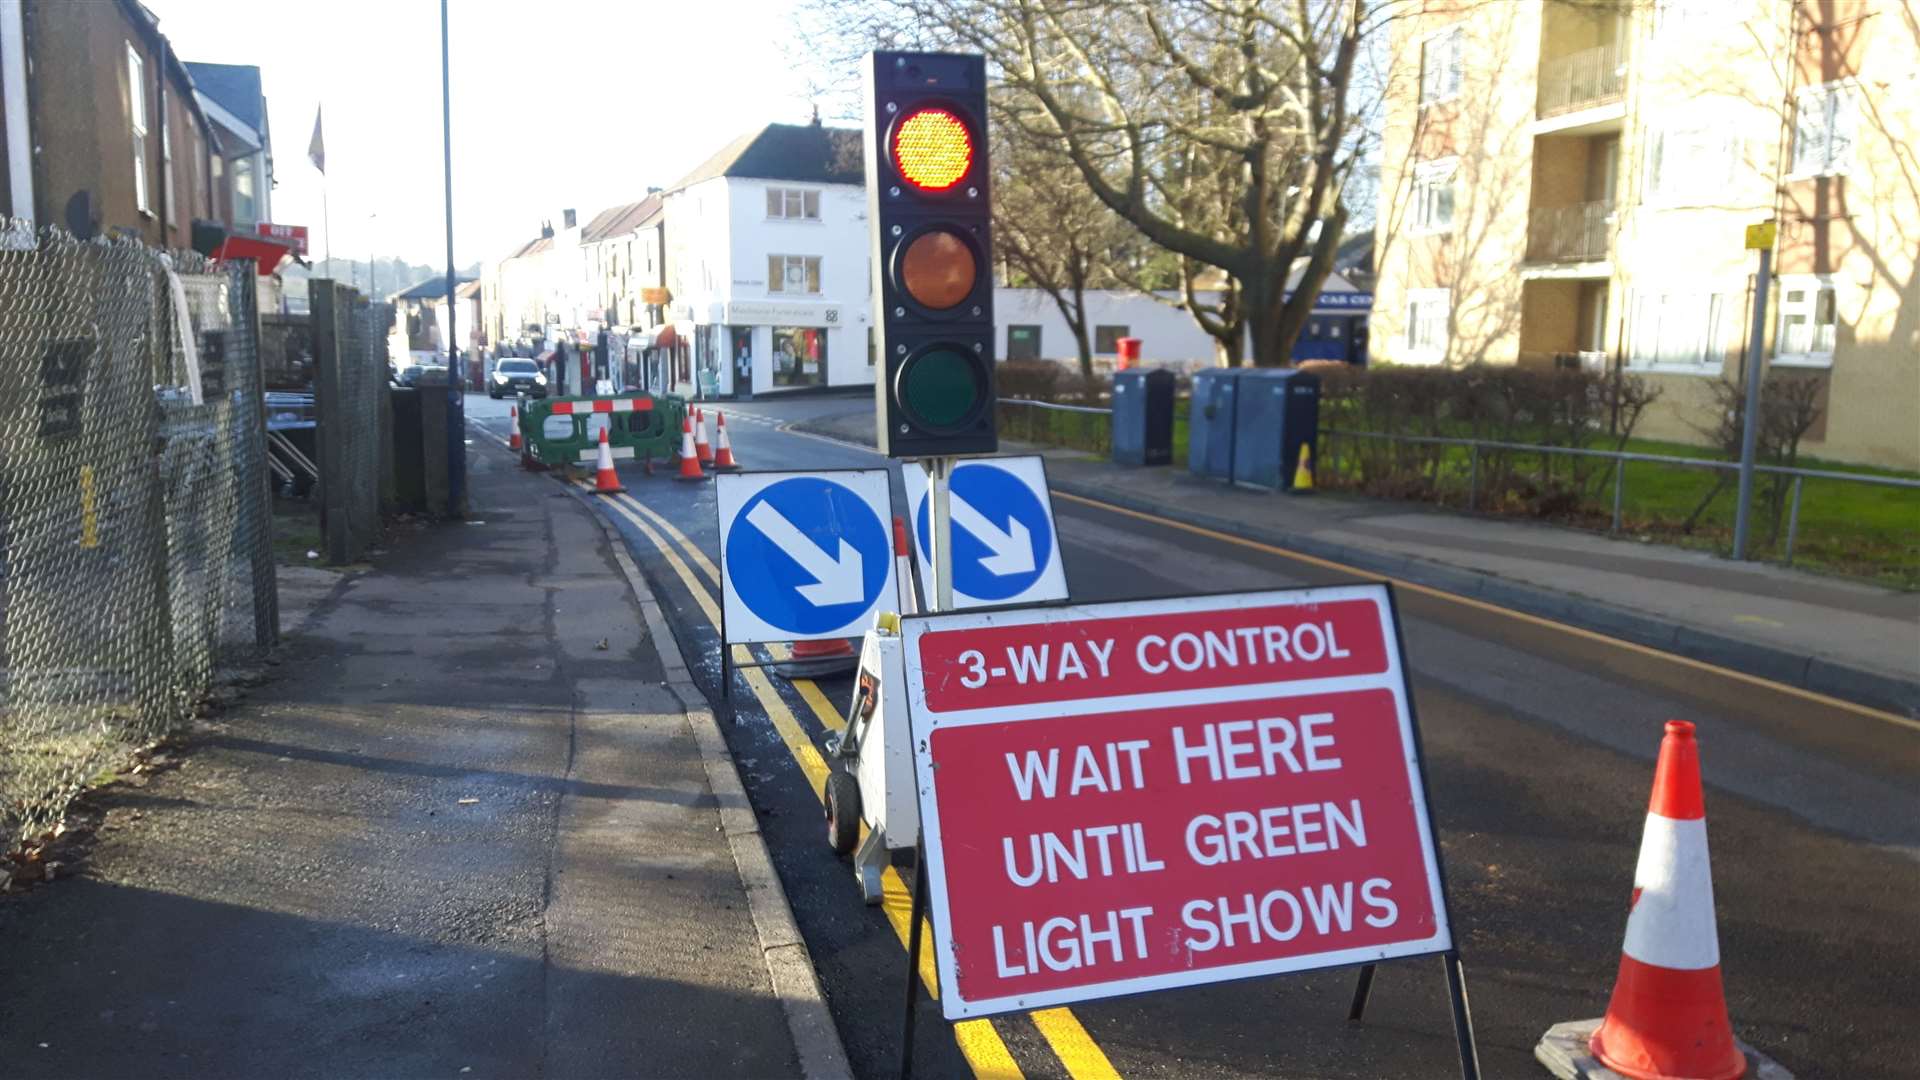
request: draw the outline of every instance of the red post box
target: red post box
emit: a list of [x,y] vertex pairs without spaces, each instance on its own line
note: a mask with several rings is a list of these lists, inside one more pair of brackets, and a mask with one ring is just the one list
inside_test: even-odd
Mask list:
[[1117,355],[1115,370],[1122,371],[1128,370],[1139,363],[1142,340],[1131,336],[1117,339]]

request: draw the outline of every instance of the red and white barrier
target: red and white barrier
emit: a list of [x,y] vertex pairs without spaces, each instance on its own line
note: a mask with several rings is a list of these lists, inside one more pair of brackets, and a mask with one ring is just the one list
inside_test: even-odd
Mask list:
[[642,412],[651,411],[655,405],[650,397],[631,398],[601,398],[578,400],[559,400],[552,403],[551,412],[556,415],[583,415],[591,413]]

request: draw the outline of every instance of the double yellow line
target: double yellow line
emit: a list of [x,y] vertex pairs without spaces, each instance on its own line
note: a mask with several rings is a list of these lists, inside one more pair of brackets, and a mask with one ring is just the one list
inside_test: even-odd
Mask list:
[[[714,593],[721,578],[718,569],[699,547],[663,517],[628,494],[602,500],[602,505],[626,520],[659,551],[712,626],[717,629],[721,618]],[[1058,1008],[1029,1012],[1030,1019],[1073,1080],[1117,1080],[1119,1073],[1070,1009]],[[817,797],[823,799],[828,767],[804,726],[760,668],[738,668]],[[953,1025],[955,1042],[977,1078],[1017,1080],[1024,1074],[991,1019],[961,1021]],[[904,948],[910,930],[910,893],[896,870],[889,865],[882,874],[882,908]],[[843,732],[845,720],[812,680],[796,679],[790,683],[826,730]],[[930,995],[938,998],[938,983],[932,948],[924,948],[919,959],[920,976]],[[734,659],[749,663],[753,657],[744,645],[733,647]],[[788,652],[782,644],[767,647],[774,660],[784,659]],[[923,941],[933,941],[931,927],[923,921]]]

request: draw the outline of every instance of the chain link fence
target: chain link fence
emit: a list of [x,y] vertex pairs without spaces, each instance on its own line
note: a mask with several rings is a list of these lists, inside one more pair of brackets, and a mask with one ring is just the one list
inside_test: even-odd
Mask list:
[[358,561],[380,536],[382,503],[393,498],[393,442],[388,339],[394,316],[392,304],[370,302],[356,291],[332,281],[316,280],[309,283],[315,366],[315,391],[323,534],[328,560],[337,564]]
[[254,655],[274,644],[277,620],[254,269],[249,262],[221,270],[190,254],[166,257],[133,241],[79,241],[62,231],[0,222],[0,849],[47,830],[88,782],[191,716],[223,663]]

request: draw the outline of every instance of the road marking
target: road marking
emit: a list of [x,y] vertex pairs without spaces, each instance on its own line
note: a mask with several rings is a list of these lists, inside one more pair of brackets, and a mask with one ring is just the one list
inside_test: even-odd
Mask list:
[[[806,730],[759,668],[742,668],[741,674],[765,711],[817,799],[823,800],[828,768]],[[1023,1074],[990,1020],[973,1020],[953,1025],[955,1041],[976,1076],[986,1080],[1018,1080]],[[674,548],[661,534],[623,505],[612,503],[664,556],[714,628],[718,626],[718,610],[711,595]],[[904,945],[910,896],[891,866],[883,873],[883,905]],[[812,695],[808,702],[824,717],[833,716],[831,728],[839,730],[844,724],[811,680],[795,680],[807,683]],[[931,994],[938,995],[931,948],[922,951],[922,974]],[[668,525],[680,542],[697,551],[682,533]],[[735,658],[751,659],[745,647],[735,646]],[[922,928],[927,940],[931,942],[931,926]]]
[[[718,581],[718,571],[688,536],[655,512],[624,495],[608,502],[632,523],[662,554],[715,628],[719,625],[718,610],[706,586],[692,571],[675,547],[684,548],[691,560],[709,570]],[[1073,1080],[1106,1080],[1120,1075],[1069,1008],[1045,1010],[1046,1020],[1033,1013],[1037,1027]],[[742,668],[742,673],[817,797],[823,800],[827,767],[804,727],[759,668]],[[1023,1074],[990,1019],[954,1023],[954,1039],[977,1077],[1016,1079]],[[903,946],[907,939],[910,894],[892,866],[882,872],[883,906]],[[844,720],[812,680],[790,680],[827,730],[844,731]],[[931,947],[921,955],[921,976],[931,995],[938,998],[938,985]],[[660,527],[658,532],[626,507],[628,501]],[[735,646],[736,658],[751,658],[742,646]],[[931,926],[923,923],[923,940],[931,942]],[[661,534],[662,530],[674,539],[671,544]],[[774,653],[777,660],[786,650]]]
[[1289,559],[1374,580],[1386,580],[1398,588],[1512,618],[1522,622],[1733,679],[1920,732],[1920,721],[1709,663],[1420,584],[1372,572],[1261,542],[1082,496],[1056,491],[1055,496],[1099,509]]

